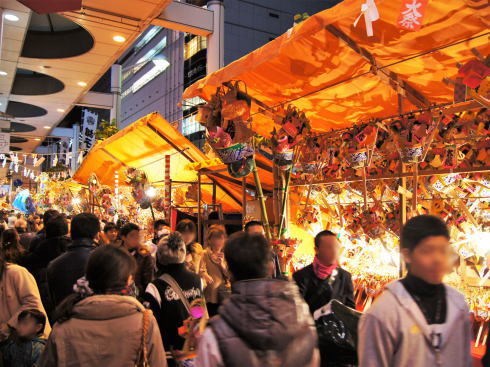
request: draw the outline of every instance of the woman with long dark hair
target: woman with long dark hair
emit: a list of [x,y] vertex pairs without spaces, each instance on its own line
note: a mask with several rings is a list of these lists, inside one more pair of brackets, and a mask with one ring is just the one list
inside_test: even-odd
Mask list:
[[145,355],[147,365],[154,367],[167,367],[165,354],[157,322],[150,311],[145,309],[131,294],[133,279],[136,269],[135,259],[126,251],[110,246],[103,246],[94,250],[88,261],[85,278],[80,278],[75,286],[77,293],[68,296],[58,307],[55,314],[56,323],[46,346],[45,352],[41,358],[40,367],[68,366],[87,367],[100,366],[111,367],[129,367],[140,366]]
[[15,229],[8,229],[3,232],[1,238],[1,249],[0,251],[3,255],[4,260],[11,263],[18,264],[24,251],[20,244],[20,237],[18,233]]
[[[18,316],[22,311],[29,309],[36,309],[46,314],[40,298],[39,291],[34,278],[24,267],[14,264],[13,260],[17,259],[18,255],[18,241],[15,243],[17,233],[13,230],[7,230],[3,233],[2,240],[2,245],[0,251],[0,342],[5,340],[17,326]],[[51,329],[48,321],[43,331],[44,336],[49,335]]]

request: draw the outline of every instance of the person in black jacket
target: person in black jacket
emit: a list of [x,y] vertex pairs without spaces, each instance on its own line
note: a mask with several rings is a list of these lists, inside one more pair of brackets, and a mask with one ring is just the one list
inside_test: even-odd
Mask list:
[[43,218],[43,229],[40,230],[32,239],[29,245],[29,252],[33,252],[36,248],[46,237],[45,230],[46,226],[50,219],[60,214],[57,210],[51,209],[49,209],[44,213]]
[[[292,276],[297,284],[303,297],[308,305],[312,314],[317,310],[325,305],[333,299],[336,299],[348,307],[355,308],[353,285],[350,273],[339,267],[337,262],[339,247],[340,247],[337,235],[330,231],[326,230],[317,234],[315,238],[315,257],[313,263],[298,271]],[[329,348],[328,349],[322,348],[320,351],[322,363],[321,367],[330,366],[344,366],[356,362],[349,359],[345,361],[342,356]]]
[[86,264],[92,251],[98,246],[95,240],[100,231],[100,223],[98,219],[94,214],[86,213],[82,213],[75,216],[71,223],[71,233],[72,243],[68,246],[67,251],[49,263],[47,272],[48,284],[51,297],[54,307],[58,306],[64,298],[73,293],[73,286],[79,278],[84,276]]
[[[144,298],[145,304],[151,308],[159,325],[165,349],[167,352],[167,361],[169,367],[177,365],[173,359],[172,351],[178,351],[182,350],[185,340],[178,333],[178,328],[182,326],[184,322],[189,316],[188,312],[177,293],[171,286],[160,277],[148,284]],[[169,235],[164,237],[159,241],[157,251],[157,265],[159,275],[168,274],[177,282],[187,300],[191,303],[196,299],[203,297],[202,283],[200,277],[196,274],[187,269],[185,264],[186,252],[186,246],[182,235],[178,232],[174,232]]]
[[25,266],[34,277],[38,286],[43,304],[46,310],[48,317],[52,320],[53,305],[49,293],[47,277],[47,268],[49,263],[66,251],[71,241],[67,236],[68,232],[68,224],[66,218],[61,215],[57,215],[49,220],[45,228],[46,239],[41,242],[36,248],[34,252],[30,252],[25,255],[22,260],[22,265]]

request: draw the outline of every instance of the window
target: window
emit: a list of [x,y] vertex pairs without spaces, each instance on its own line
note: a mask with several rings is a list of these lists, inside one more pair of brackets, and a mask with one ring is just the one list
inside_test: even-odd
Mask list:
[[203,126],[198,122],[195,119],[195,114],[193,114],[183,118],[182,123],[182,135],[187,136],[188,136],[197,132],[205,130]]
[[167,43],[167,37],[164,37],[159,43],[145,54],[137,61],[133,67],[130,67],[129,71],[123,74],[122,79],[123,81],[132,75],[136,73],[155,57],[158,54],[166,47]]
[[206,37],[196,36],[189,41],[185,43],[184,50],[184,60],[186,60],[190,58],[198,52],[206,48],[207,46]]
[[138,51],[151,41],[163,28],[159,26],[152,26],[150,30],[137,42],[134,48],[136,53]]

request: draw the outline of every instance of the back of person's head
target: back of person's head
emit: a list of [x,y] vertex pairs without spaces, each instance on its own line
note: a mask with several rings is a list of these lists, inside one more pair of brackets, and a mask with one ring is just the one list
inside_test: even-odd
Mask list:
[[19,324],[26,320],[30,319],[34,320],[34,323],[39,326],[38,329],[37,335],[42,335],[44,331],[46,323],[46,317],[44,313],[37,309],[28,309],[21,312],[20,312],[17,318]]
[[91,289],[97,294],[103,294],[110,290],[120,290],[126,287],[129,276],[135,274],[136,268],[136,263],[133,257],[127,251],[111,246],[102,246],[93,251],[88,261],[86,268],[86,278]]
[[208,242],[213,238],[216,237],[226,237],[226,232],[225,228],[221,225],[213,225],[208,228],[206,238]]
[[19,240],[19,236],[18,232],[14,229],[8,229],[3,231],[1,239],[1,245],[0,256],[7,262],[17,263],[21,256],[23,251],[20,245]]
[[125,237],[131,232],[137,230],[135,231],[140,231],[140,227],[137,225],[133,223],[126,223],[120,230],[120,235],[121,237]]
[[182,219],[184,220],[179,221],[176,226],[176,231],[180,233],[184,233],[188,232],[195,233],[196,231],[196,226],[194,222],[192,220],[188,219]]
[[111,222],[107,222],[109,223],[105,224],[104,229],[104,233],[108,233],[109,231],[114,230],[118,231],[118,229],[115,223]]
[[318,248],[320,244],[321,240],[322,237],[326,237],[330,236],[333,237],[337,237],[337,234],[329,230],[323,230],[316,235],[314,241],[315,247]]
[[183,238],[180,232],[171,232],[168,236],[164,236],[158,243],[157,252],[157,261],[158,265],[163,266],[173,264],[179,264],[184,263],[186,256],[186,246]]
[[68,234],[68,223],[65,217],[61,215],[59,215],[52,217],[47,223],[45,228],[46,234],[46,238],[52,238],[64,236]]
[[88,213],[82,213],[75,216],[74,217],[71,223],[71,238],[76,239],[87,238],[93,240],[97,235],[100,231],[100,223],[98,219],[94,214]]
[[253,220],[251,221],[250,221],[245,224],[244,231],[247,232],[251,229],[250,228],[257,226],[260,227],[264,227],[263,223],[259,221]]
[[[134,276],[137,266],[135,259],[125,250],[111,246],[102,246],[94,250],[91,254],[86,267],[85,273],[85,277],[88,282],[88,287],[92,290],[94,294],[105,294],[109,292],[116,292],[125,289],[130,275]],[[56,322],[61,323],[71,318],[74,314],[73,310],[75,305],[84,297],[80,294],[76,293],[66,297],[56,309],[54,318]]]
[[18,213],[17,216],[18,219],[22,218],[22,214],[20,213]]
[[155,221],[154,220],[153,226],[154,230],[158,230],[157,229],[162,226],[169,227],[170,227],[169,223],[165,220],[163,219],[159,219]]
[[267,277],[268,273],[269,265],[271,258],[271,250],[269,242],[263,235],[257,234],[249,234],[246,232],[236,232],[230,236],[226,242],[224,250],[225,258],[234,281],[262,278]]
[[52,209],[50,209],[46,211],[43,216],[43,222],[44,226],[46,226],[48,221],[53,217],[58,215],[60,214],[59,211]]
[[447,225],[441,218],[430,215],[420,215],[410,219],[402,228],[401,237],[401,244],[402,248],[412,251],[425,239],[429,237],[433,237],[442,236],[448,239],[450,238],[449,230]]

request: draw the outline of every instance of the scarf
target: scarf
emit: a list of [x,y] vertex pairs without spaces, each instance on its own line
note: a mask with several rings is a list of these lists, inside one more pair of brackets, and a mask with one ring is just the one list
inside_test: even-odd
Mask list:
[[313,269],[315,274],[319,279],[323,280],[330,276],[337,267],[337,263],[333,263],[332,265],[328,266],[323,265],[320,261],[316,255],[313,262]]

